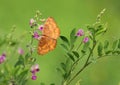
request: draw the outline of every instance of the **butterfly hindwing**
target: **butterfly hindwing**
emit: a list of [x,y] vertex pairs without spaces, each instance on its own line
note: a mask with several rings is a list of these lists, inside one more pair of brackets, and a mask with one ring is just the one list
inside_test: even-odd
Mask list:
[[50,38],[46,36],[41,36],[41,37],[38,44],[38,54],[43,55],[54,49],[56,46],[56,42],[58,42],[54,39]]

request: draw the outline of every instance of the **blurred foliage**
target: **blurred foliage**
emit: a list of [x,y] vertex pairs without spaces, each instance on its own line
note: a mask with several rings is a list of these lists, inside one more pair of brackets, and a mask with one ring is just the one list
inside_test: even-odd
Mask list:
[[[120,10],[119,12],[120,6],[120,1],[118,0],[68,0],[57,0],[59,1],[53,0],[23,0],[17,1],[19,0],[0,0],[0,36],[3,36],[3,33],[8,33],[8,32],[14,24],[17,26],[16,33],[16,37],[25,31],[29,31],[29,21],[32,17],[34,14],[36,10],[40,10],[43,14],[44,18],[50,16],[54,17],[60,28],[61,32],[62,35],[66,35],[67,37],[69,36],[68,32],[69,32],[74,28],[85,28],[85,24],[89,24],[93,23],[96,16],[99,12],[101,10],[104,8],[108,9],[103,18],[103,21],[108,23],[108,32],[103,36],[105,37],[100,38],[101,41],[103,45],[104,42],[102,42],[106,37],[109,41],[112,41],[117,39],[120,37],[119,33],[120,33],[119,27],[120,27],[119,21],[120,23]],[[84,73],[80,75],[80,79],[82,79],[81,85],[118,85],[120,81],[120,75],[118,75],[120,71],[120,62],[119,64],[120,57],[112,56],[114,57],[105,58],[101,60],[96,64],[89,67],[91,69],[87,69]],[[34,56],[36,56],[38,62],[39,62],[41,71],[40,70],[39,76],[37,80],[33,82],[29,81],[28,85],[36,84],[39,85],[41,81],[42,82],[46,82],[47,85],[51,83],[51,82],[55,82],[55,84],[60,85],[60,80],[59,76],[55,76],[58,74],[56,71],[55,67],[59,66],[59,62],[63,61],[64,60],[62,56],[63,56],[64,52],[59,46],[60,41],[58,39],[58,44],[56,50],[53,51],[55,52],[51,52],[43,57],[37,57],[36,53]],[[25,37],[23,41],[23,46],[25,46],[25,44],[29,39],[29,37]],[[0,48],[0,52],[4,51],[5,49]],[[74,85],[74,84],[76,81],[72,84],[70,85]],[[106,49],[107,45],[106,47],[102,47]]]

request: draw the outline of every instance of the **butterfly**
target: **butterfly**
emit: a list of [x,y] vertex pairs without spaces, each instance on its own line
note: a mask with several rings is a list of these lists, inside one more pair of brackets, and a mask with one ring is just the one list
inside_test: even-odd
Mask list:
[[57,42],[57,39],[60,35],[60,30],[57,25],[55,21],[52,17],[48,17],[45,22],[43,27],[42,34],[40,37],[38,45],[38,53],[39,55],[43,55],[49,52],[50,51],[54,50],[56,46]]

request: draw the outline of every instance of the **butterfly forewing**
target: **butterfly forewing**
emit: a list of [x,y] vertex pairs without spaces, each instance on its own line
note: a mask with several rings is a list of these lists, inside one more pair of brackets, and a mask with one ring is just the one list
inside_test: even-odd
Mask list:
[[55,39],[57,39],[59,37],[60,33],[60,31],[56,23],[52,17],[49,17],[46,21],[44,25],[44,30],[43,28],[42,34],[52,38]]

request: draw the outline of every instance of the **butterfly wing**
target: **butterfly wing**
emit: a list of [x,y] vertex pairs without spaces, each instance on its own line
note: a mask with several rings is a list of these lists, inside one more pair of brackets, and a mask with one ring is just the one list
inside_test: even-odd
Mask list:
[[38,44],[38,53],[39,55],[43,55],[54,49],[56,46],[56,42],[58,42],[54,39],[50,38],[46,36],[41,36],[41,37]]
[[59,37],[60,33],[60,31],[56,23],[52,17],[49,17],[46,21],[44,25],[44,30],[43,28],[42,34],[51,38],[56,39]]

